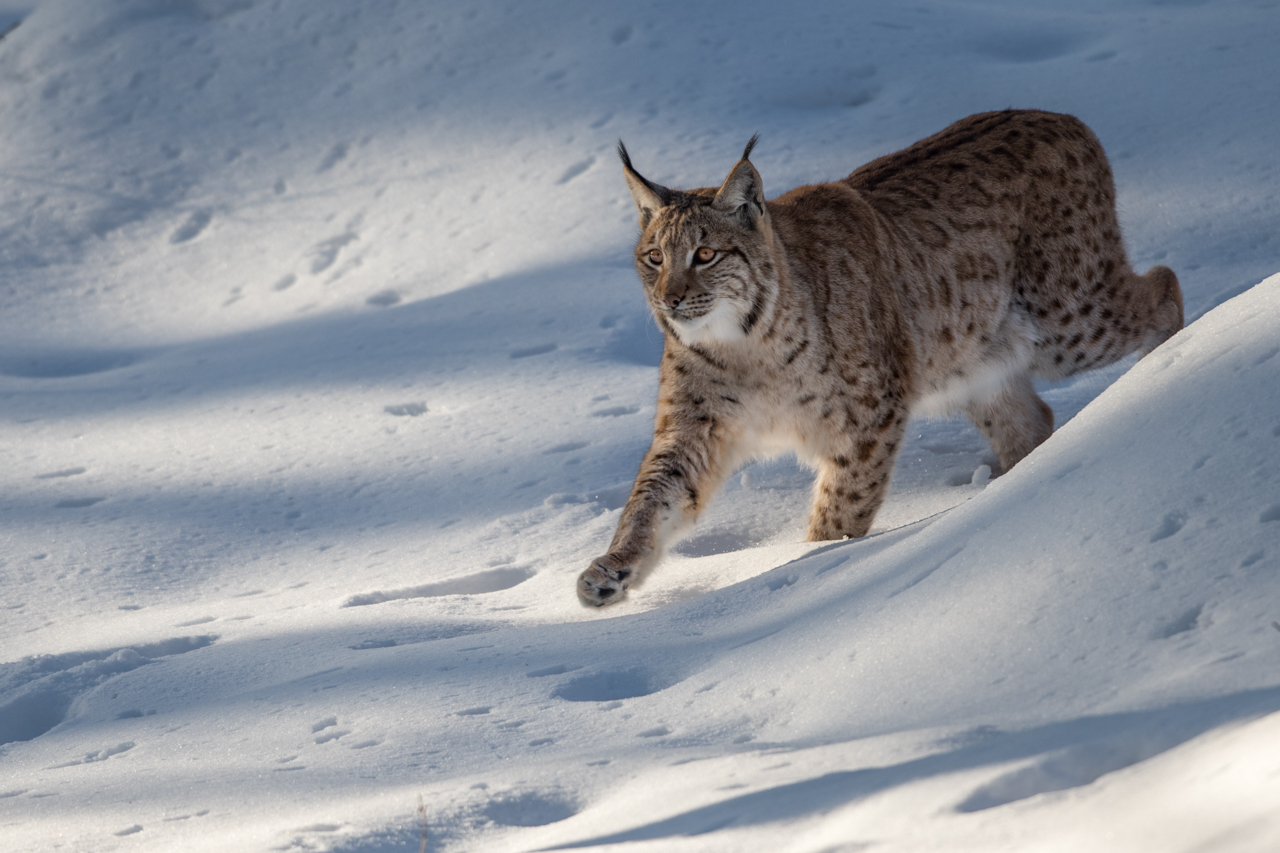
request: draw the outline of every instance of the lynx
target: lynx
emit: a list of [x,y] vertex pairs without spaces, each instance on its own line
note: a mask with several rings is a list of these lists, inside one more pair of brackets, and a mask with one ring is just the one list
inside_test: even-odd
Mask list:
[[641,177],[619,142],[624,175],[639,212],[641,231],[634,262],[655,319],[665,336],[653,437],[608,551],[579,576],[578,593],[586,605],[615,603],[660,560],[667,542],[693,522],[729,474],[755,457],[791,448],[817,471],[807,539],[830,540],[866,535],[880,507],[910,414],[965,413],[988,440],[1005,471],[1050,437],[1053,412],[1034,391],[1033,378],[1057,379],[1114,362],[1133,351],[1149,352],[1183,327],[1182,295],[1174,271],[1158,265],[1139,277],[1128,264],[1118,224],[1111,170],[1097,137],[1074,116],[1011,110],[970,116],[898,153],[879,158],[839,181],[802,186],[766,202],[760,175],[749,160],[755,137],[720,187],[675,191]]

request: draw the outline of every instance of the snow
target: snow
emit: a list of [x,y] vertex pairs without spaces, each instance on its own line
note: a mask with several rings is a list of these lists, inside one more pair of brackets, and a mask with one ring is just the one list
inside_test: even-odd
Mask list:
[[[1280,278],[1277,267],[1280,6],[1267,2],[927,2],[678,4],[344,3],[337,0],[3,0],[0,75],[0,823],[7,850],[407,850],[459,851],[622,848],[631,851],[1077,850],[1250,851],[1280,847]],[[599,612],[576,603],[575,577],[606,546],[650,435],[660,346],[629,262],[636,217],[612,149],[621,136],[642,173],[672,187],[717,184],[752,133],[768,194],[839,175],[974,112],[1014,105],[1072,112],[1093,126],[1112,157],[1129,252],[1139,270],[1160,261],[1180,274],[1189,327],[1150,356],[1042,389],[1061,427],[1013,472],[992,479],[990,448],[964,419],[916,420],[871,537],[842,543],[803,543],[811,475],[788,457],[748,466],[643,588]]]

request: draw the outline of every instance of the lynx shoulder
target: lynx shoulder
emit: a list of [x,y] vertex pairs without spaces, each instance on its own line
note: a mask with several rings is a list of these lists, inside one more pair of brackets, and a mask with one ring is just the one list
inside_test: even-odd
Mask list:
[[1137,276],[1127,261],[1117,220],[1113,177],[1095,134],[1073,116],[1013,110],[971,116],[904,150],[871,162],[839,181],[802,186],[766,202],[760,175],[749,160],[755,138],[719,188],[672,190],[641,177],[619,144],[625,179],[639,211],[641,231],[634,260],[648,302],[665,337],[653,438],[607,553],[593,561],[577,582],[582,602],[598,606],[616,601],[660,560],[668,542],[693,522],[731,472],[758,455],[790,448],[817,470],[808,539],[827,540],[866,535],[881,504],[910,413],[965,413],[988,440],[1007,470],[1052,434],[1053,412],[1034,392],[1033,378],[1055,379],[1108,364],[1134,351],[1148,352],[1183,327],[1182,299],[1176,275],[1163,265]]

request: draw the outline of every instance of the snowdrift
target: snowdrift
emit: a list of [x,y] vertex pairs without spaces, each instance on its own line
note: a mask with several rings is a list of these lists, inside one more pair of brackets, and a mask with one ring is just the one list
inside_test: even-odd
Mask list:
[[[1133,368],[1017,468],[942,517],[854,542],[831,544],[733,586],[650,612],[580,624],[503,627],[493,621],[397,640],[392,624],[421,616],[414,597],[310,613],[281,629],[92,655],[8,664],[4,714],[9,739],[31,736],[14,721],[32,708],[66,716],[41,737],[5,747],[21,823],[13,831],[32,846],[58,832],[100,838],[100,814],[63,806],[82,799],[160,830],[135,842],[218,850],[232,837],[252,847],[294,833],[311,844],[411,845],[416,836],[412,797],[423,794],[434,844],[458,849],[541,849],[649,842],[663,849],[829,849],[832,839],[877,841],[893,850],[942,843],[973,849],[1192,849],[1201,842],[1241,851],[1273,835],[1280,642],[1277,620],[1280,502],[1274,500],[1280,432],[1280,282],[1278,275],[1210,313]],[[1211,764],[1225,775],[1208,800],[1158,792],[1185,775],[1201,791],[1196,769]],[[381,642],[342,615],[392,606]],[[178,803],[204,804],[199,824],[163,823]],[[57,784],[59,797],[27,797]]]

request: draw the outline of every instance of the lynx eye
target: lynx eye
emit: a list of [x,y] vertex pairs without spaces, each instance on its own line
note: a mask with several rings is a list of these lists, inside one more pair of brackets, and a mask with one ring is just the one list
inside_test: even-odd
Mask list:
[[663,261],[663,253],[657,249],[653,249],[649,251],[647,256],[650,263],[657,265],[661,265]]
[[695,254],[695,258],[698,263],[708,263],[714,258],[716,253],[713,249],[706,247],[700,247]]

